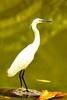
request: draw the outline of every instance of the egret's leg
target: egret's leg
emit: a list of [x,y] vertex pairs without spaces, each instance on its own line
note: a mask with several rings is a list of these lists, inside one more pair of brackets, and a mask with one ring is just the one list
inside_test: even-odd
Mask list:
[[21,89],[22,87],[22,69],[19,74],[20,81]]
[[26,88],[26,91],[29,92],[28,88],[27,87],[26,83],[24,79],[24,76],[25,70],[23,70],[22,79]]

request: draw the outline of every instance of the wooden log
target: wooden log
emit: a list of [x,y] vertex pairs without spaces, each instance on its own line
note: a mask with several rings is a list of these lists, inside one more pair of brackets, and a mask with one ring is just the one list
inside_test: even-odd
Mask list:
[[13,97],[39,97],[41,93],[40,91],[34,90],[30,90],[30,88],[28,93],[26,90],[21,88],[17,89],[6,89],[0,88],[0,95],[8,96]]
[[[59,92],[56,92],[56,95],[53,97],[52,94],[54,94],[55,92],[48,92],[48,95],[43,95],[44,97],[42,97],[42,94],[43,92],[37,91],[37,90],[31,90],[31,89],[29,89],[29,92],[26,91],[24,88],[23,89],[22,88],[17,88],[17,89],[6,89],[6,88],[0,88],[0,99],[5,97],[4,96],[8,96],[8,97],[22,97],[23,98],[31,97],[32,98],[32,97],[38,97],[38,99],[37,100],[44,100],[45,96],[48,97],[49,100],[51,98],[51,99],[56,100],[58,99],[58,100],[67,100],[67,93],[59,93]],[[51,93],[51,97],[50,97],[50,95],[49,95]],[[42,99],[40,99],[42,97]],[[45,91],[47,91],[45,90]],[[49,98],[50,97],[50,98]]]

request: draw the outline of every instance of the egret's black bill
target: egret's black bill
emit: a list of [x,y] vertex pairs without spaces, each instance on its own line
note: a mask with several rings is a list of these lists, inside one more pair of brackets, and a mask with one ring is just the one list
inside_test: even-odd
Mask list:
[[52,20],[42,20],[42,22],[52,22]]

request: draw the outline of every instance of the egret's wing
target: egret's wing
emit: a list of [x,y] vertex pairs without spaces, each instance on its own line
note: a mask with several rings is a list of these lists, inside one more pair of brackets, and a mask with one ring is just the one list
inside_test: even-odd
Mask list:
[[31,45],[27,46],[23,51],[21,51],[15,59],[11,66],[8,70],[8,73],[12,73],[11,74],[13,77],[17,72],[26,68],[32,61],[34,57],[34,55],[32,51]]

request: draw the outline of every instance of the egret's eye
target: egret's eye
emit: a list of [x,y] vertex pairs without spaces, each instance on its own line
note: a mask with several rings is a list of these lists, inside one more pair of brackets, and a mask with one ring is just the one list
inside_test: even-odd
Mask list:
[[40,19],[39,21],[41,21]]

